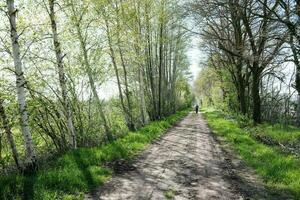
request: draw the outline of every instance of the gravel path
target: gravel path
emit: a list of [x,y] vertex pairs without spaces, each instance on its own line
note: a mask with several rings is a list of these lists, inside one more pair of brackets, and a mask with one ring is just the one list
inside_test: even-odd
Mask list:
[[[151,145],[137,160],[134,164],[134,168],[125,173],[116,175],[107,183],[91,193],[86,195],[85,199],[121,200],[130,199],[136,200],[153,199],[157,200],[168,199],[173,199],[184,200],[191,199],[208,200],[213,199],[224,200],[247,199],[240,188],[242,188],[236,175],[231,171],[231,167],[228,167],[228,160],[218,144],[211,134],[209,129],[200,115],[191,113],[166,133],[162,138]],[[263,198],[254,198],[257,199],[265,199]]]

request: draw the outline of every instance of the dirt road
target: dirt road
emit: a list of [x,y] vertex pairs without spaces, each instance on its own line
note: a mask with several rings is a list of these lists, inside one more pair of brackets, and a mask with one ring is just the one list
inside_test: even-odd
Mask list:
[[[166,199],[176,199],[180,200],[195,199],[203,200],[218,199],[228,200],[243,199],[247,199],[252,195],[258,195],[261,191],[257,192],[256,188],[248,189],[252,187],[250,183],[245,183],[245,180],[241,181],[236,174],[233,174],[232,167],[228,167],[228,159],[224,154],[220,147],[211,134],[209,129],[201,116],[191,113],[179,123],[172,128],[159,140],[150,146],[140,157],[134,164],[134,169],[122,174],[117,175],[109,182],[85,197],[87,199],[119,200],[131,199],[136,200],[153,199],[157,200]],[[244,184],[247,184],[247,189],[243,191]],[[263,195],[254,199],[264,199]]]

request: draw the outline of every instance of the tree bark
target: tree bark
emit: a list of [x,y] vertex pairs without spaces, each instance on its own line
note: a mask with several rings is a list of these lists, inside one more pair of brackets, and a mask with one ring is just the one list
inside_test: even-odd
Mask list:
[[26,158],[25,162],[26,166],[26,170],[30,171],[35,170],[36,166],[36,155],[31,133],[29,125],[29,119],[27,110],[26,105],[27,107],[26,99],[25,86],[26,82],[24,76],[22,67],[22,63],[20,53],[20,46],[18,40],[19,36],[17,31],[16,20],[16,16],[17,10],[14,4],[14,0],[7,0],[7,4],[8,14],[10,25],[11,31],[10,29],[12,48],[16,79],[17,95],[18,106],[19,104],[20,120],[21,130],[24,138],[26,151]]
[[77,148],[76,135],[75,129],[73,124],[71,106],[68,96],[66,82],[66,77],[63,62],[63,56],[60,43],[58,38],[58,34],[56,20],[55,12],[54,8],[55,0],[49,0],[49,6],[50,10],[49,11],[49,15],[51,23],[52,33],[53,42],[56,58],[58,72],[62,98],[62,102],[64,111],[64,113],[69,134],[71,138],[71,144],[74,149],[76,149]]
[[154,55],[152,46],[153,48],[151,29],[150,13],[149,9],[150,7],[149,2],[145,2],[145,18],[146,28],[145,35],[146,45],[147,69],[147,73],[146,71],[148,81],[150,86],[150,90],[151,106],[150,116],[151,120],[155,120],[158,118],[157,109],[157,95],[156,86],[154,78],[155,71],[154,70],[154,66],[155,64],[153,60]]
[[255,70],[253,71],[252,76],[252,89],[253,107],[253,112],[252,114],[254,123],[257,124],[261,123],[261,102],[259,90],[260,86],[260,75],[259,71],[255,66],[254,68]]
[[130,116],[129,112],[125,105],[125,103],[122,90],[121,82],[119,74],[119,70],[117,65],[116,60],[115,52],[112,45],[111,36],[108,22],[106,18],[105,19],[106,31],[109,47],[110,55],[113,65],[115,73],[117,80],[117,82],[119,94],[120,99],[122,108],[124,113],[125,113],[125,119],[127,126],[131,131],[133,127],[132,127],[131,123]]
[[158,95],[158,114],[159,120],[162,116],[162,90],[163,68],[163,21],[161,21],[160,24],[159,41],[159,72]]
[[[116,18],[118,32],[117,33],[117,44],[121,62],[122,67],[123,71],[125,91],[126,102],[127,102],[126,110],[128,121],[127,125],[129,129],[129,130],[134,131],[136,130],[134,120],[133,114],[131,97],[129,89],[128,76],[128,74],[126,64],[123,53],[121,45],[121,41],[120,34],[121,29],[119,17],[123,17],[124,11],[124,10],[121,4],[121,9],[122,11],[120,16],[119,7],[117,1],[116,2],[116,8],[117,20]],[[111,41],[110,44],[112,45]],[[107,23],[106,23],[107,25],[109,24]]]
[[144,73],[142,68],[140,66],[139,68],[139,84],[140,100],[140,104],[141,116],[143,125],[145,125],[149,123],[149,121],[147,115],[146,104],[145,100],[144,85]]
[[237,76],[238,81],[237,85],[238,83],[238,97],[240,105],[240,110],[243,115],[247,114],[246,98],[245,93],[246,88],[244,82],[244,80],[241,74],[239,73]]
[[[140,107],[140,115],[142,123],[142,125],[145,125],[149,123],[149,120],[147,115],[147,111],[145,97],[145,88],[144,75],[144,71],[143,66],[145,65],[146,67],[147,63],[145,62],[140,61],[138,65],[138,73],[139,89],[139,93],[140,99],[139,97]],[[141,51],[141,47],[140,45],[142,40],[141,21],[140,9],[140,5],[139,2],[136,6],[136,21],[137,19],[136,32],[137,32],[135,48],[136,56],[139,58],[145,55],[142,55]],[[148,56],[146,52],[145,58],[146,57]],[[143,61],[146,60],[148,59],[143,59]]]

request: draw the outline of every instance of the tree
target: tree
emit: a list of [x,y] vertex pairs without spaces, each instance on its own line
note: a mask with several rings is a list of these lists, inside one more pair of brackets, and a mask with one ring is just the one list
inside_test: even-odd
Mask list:
[[[277,66],[272,64],[278,59],[286,38],[286,31],[271,19],[274,15],[274,10],[279,6],[278,1],[275,2],[263,1],[271,7],[268,9],[255,1],[233,0],[229,0],[225,2],[216,0],[210,2],[202,1],[193,3],[191,7],[196,16],[201,13],[205,20],[204,22],[206,27],[203,34],[208,42],[208,47],[213,49],[212,55],[217,53],[222,61],[224,67],[230,72],[232,80],[236,88],[240,105],[240,109],[243,114],[247,114],[246,87],[251,86],[252,114],[253,121],[256,123],[261,123],[261,107],[260,86],[264,71],[270,66]],[[250,74],[252,79],[250,80]]]
[[50,18],[51,24],[53,42],[57,65],[58,70],[59,80],[61,91],[62,103],[64,111],[69,134],[71,137],[71,144],[74,149],[78,148],[77,147],[76,136],[75,129],[73,124],[71,107],[70,102],[68,98],[67,88],[66,81],[66,76],[64,68],[63,60],[64,56],[62,52],[60,43],[58,37],[57,25],[56,21],[55,10],[54,11],[55,0],[48,0],[49,5],[49,9],[48,13]]
[[290,45],[291,52],[293,57],[292,61],[295,65],[296,68],[295,87],[298,93],[298,102],[297,117],[298,125],[300,125],[300,69],[300,33],[300,0],[292,1],[279,0],[275,1],[279,4],[279,9],[272,9],[269,4],[268,5],[266,1],[264,1],[259,0],[260,4],[273,13],[273,16],[270,17],[271,20],[279,22],[279,23],[284,25],[287,29],[289,33],[289,38],[286,42]]
[[80,43],[80,46],[81,52],[83,56],[83,60],[84,68],[88,77],[89,83],[92,90],[92,92],[97,103],[99,112],[105,129],[105,133],[108,141],[112,141],[113,139],[108,123],[108,121],[105,115],[103,105],[99,97],[95,84],[91,67],[88,56],[88,52],[86,40],[87,35],[83,35],[82,25],[82,21],[83,17],[87,12],[87,7],[83,7],[82,10],[76,10],[75,4],[73,1],[69,1],[69,2],[71,9],[71,15],[76,31],[77,37]]
[[29,125],[29,121],[28,114],[26,107],[26,97],[25,88],[26,82],[24,77],[24,73],[22,67],[22,63],[20,55],[20,48],[18,40],[19,37],[17,29],[16,20],[16,15],[18,11],[15,7],[14,0],[7,0],[7,7],[10,26],[10,33],[12,48],[15,71],[16,80],[17,96],[19,108],[21,129],[25,141],[26,157],[25,163],[28,170],[34,170],[36,166],[36,155],[31,133]]
[[[273,10],[277,9],[278,3],[276,2],[273,4],[271,10],[264,7],[261,9],[259,6],[252,2],[251,1],[249,5],[245,4],[239,8],[242,15],[242,20],[249,39],[250,47],[251,51],[250,64],[249,66],[251,70],[252,74],[252,89],[251,87],[253,102],[253,109],[252,113],[254,122],[257,123],[261,123],[261,105],[260,92],[259,90],[260,86],[261,76],[265,68],[269,65],[279,52],[281,48],[284,43],[284,37],[286,37],[286,34],[275,28],[277,26],[269,19],[273,14]],[[255,12],[261,15],[261,20],[259,23],[258,29],[255,27],[258,25],[253,25],[253,20],[257,20],[247,13]],[[254,4],[254,7],[250,6]],[[267,52],[267,55],[263,55]]]
[[[134,131],[153,120],[166,117],[180,109],[187,106],[191,95],[188,80],[188,62],[185,54],[189,36],[183,28],[183,10],[178,11],[181,1],[155,0],[138,0],[88,1],[84,0],[76,1],[45,0],[35,1],[19,0],[15,6],[13,1],[0,2],[0,9],[10,6],[10,12],[0,12],[0,19],[9,15],[10,19],[0,24],[0,74],[4,81],[1,89],[6,95],[0,98],[4,100],[2,116],[4,126],[0,128],[4,135],[13,137],[0,141],[5,155],[18,158],[19,162],[26,158],[30,163],[27,169],[33,169],[37,160],[35,151],[44,158],[57,153],[63,153],[72,148],[97,146],[110,141],[121,135],[125,134],[130,130]],[[7,152],[13,149],[13,139],[20,154]],[[23,159],[22,134],[25,139],[25,150],[26,154]],[[15,75],[17,80],[17,88],[11,81]],[[20,114],[20,123],[15,118],[14,112]],[[14,60],[14,66],[10,61],[10,54]],[[18,99],[13,96],[16,88]],[[22,12],[18,12],[17,8],[19,4]],[[17,131],[20,126],[22,131]]]
[[123,111],[125,114],[125,118],[127,125],[130,130],[135,130],[135,126],[133,121],[132,108],[130,94],[128,87],[128,83],[127,70],[125,64],[124,58],[120,44],[121,42],[119,32],[121,28],[119,20],[119,10],[117,2],[115,5],[116,19],[117,26],[116,24],[116,26],[118,30],[116,32],[118,53],[119,53],[120,58],[123,71],[124,79],[125,90],[125,94],[127,105],[126,105],[123,94],[123,91],[120,78],[116,55],[112,41],[113,37],[112,38],[110,26],[108,20],[108,16],[105,10],[99,11],[102,12],[105,23],[106,29],[106,33],[110,52],[110,56],[112,61],[112,63],[117,81],[118,88],[120,100]]

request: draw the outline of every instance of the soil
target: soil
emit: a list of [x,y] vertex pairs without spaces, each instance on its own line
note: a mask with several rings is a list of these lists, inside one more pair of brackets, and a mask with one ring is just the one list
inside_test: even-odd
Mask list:
[[167,131],[165,135],[148,147],[132,164],[122,160],[111,164],[116,173],[114,177],[108,182],[90,193],[85,195],[85,199],[118,200],[132,199],[133,200],[144,200],[148,199],[159,200],[167,199],[184,200],[213,200],[264,199],[290,199],[286,196],[279,195],[266,189],[263,183],[253,170],[247,167],[227,148],[225,144],[213,135],[200,114],[190,113],[187,117]]

